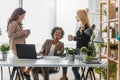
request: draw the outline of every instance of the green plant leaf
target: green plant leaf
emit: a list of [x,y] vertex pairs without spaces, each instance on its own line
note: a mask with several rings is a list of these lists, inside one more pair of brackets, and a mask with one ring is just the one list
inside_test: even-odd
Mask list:
[[8,52],[10,48],[9,44],[2,44],[0,47],[0,51],[5,54],[6,53]]

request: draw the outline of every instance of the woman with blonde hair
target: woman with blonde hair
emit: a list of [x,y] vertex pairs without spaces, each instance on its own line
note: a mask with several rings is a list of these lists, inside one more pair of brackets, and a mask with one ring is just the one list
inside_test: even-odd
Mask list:
[[[80,25],[79,29],[76,31],[76,35],[74,36],[71,35],[71,40],[69,41],[76,41],[76,48],[80,48],[84,46],[84,47],[88,47],[88,44],[90,40],[90,36],[89,36],[83,32],[90,27],[90,24],[87,12],[85,11],[87,10],[80,9],[82,10],[78,10],[76,13],[76,19],[77,21]],[[73,75],[74,73],[75,79],[73,80],[80,80],[81,76],[80,78],[79,69],[79,67],[72,67]],[[65,67],[63,67],[63,76],[59,79],[62,80],[68,80],[67,75],[66,77],[67,72],[67,68]]]
[[[55,27],[52,29],[51,34],[52,39],[46,39],[42,46],[42,47],[38,55],[43,56],[62,56],[64,51],[64,43],[59,40],[62,39],[64,35],[64,29],[63,31],[62,27],[56,27],[58,26]],[[49,67],[33,67],[32,70],[32,75],[34,80],[39,80],[39,74],[38,76],[39,71],[42,71],[43,77],[44,80],[49,80],[49,73],[50,69],[53,69]]]

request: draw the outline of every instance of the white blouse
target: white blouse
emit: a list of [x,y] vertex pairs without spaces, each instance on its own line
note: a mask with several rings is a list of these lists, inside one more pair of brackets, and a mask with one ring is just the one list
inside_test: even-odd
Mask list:
[[48,54],[48,56],[54,56],[53,52],[54,53],[55,46],[56,45],[52,44],[50,50]]

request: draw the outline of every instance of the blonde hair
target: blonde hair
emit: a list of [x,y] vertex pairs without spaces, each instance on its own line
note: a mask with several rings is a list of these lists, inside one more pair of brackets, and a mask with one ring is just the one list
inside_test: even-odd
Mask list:
[[89,28],[90,26],[90,24],[87,12],[85,11],[87,10],[81,10],[83,9],[79,10],[76,12],[78,21],[81,22],[81,26],[84,27],[86,24]]

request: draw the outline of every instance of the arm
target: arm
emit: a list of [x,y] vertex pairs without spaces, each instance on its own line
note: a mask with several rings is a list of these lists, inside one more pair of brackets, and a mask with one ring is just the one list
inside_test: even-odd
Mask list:
[[78,41],[85,40],[87,42],[91,41],[90,40],[90,36],[87,35],[83,32],[89,27],[86,27],[85,30],[81,30],[76,32],[76,36],[74,36],[74,41]]
[[56,56],[62,56],[64,52],[64,43],[60,42],[61,43],[57,43],[55,48],[56,52]]
[[45,48],[47,44],[47,39],[42,46],[41,50],[39,51],[38,55],[43,56],[45,56]]
[[16,29],[18,25],[15,21],[13,22],[10,24],[9,24],[8,37],[11,38],[15,39],[16,38],[21,36],[25,36],[23,31],[21,30],[17,32],[16,33]]

